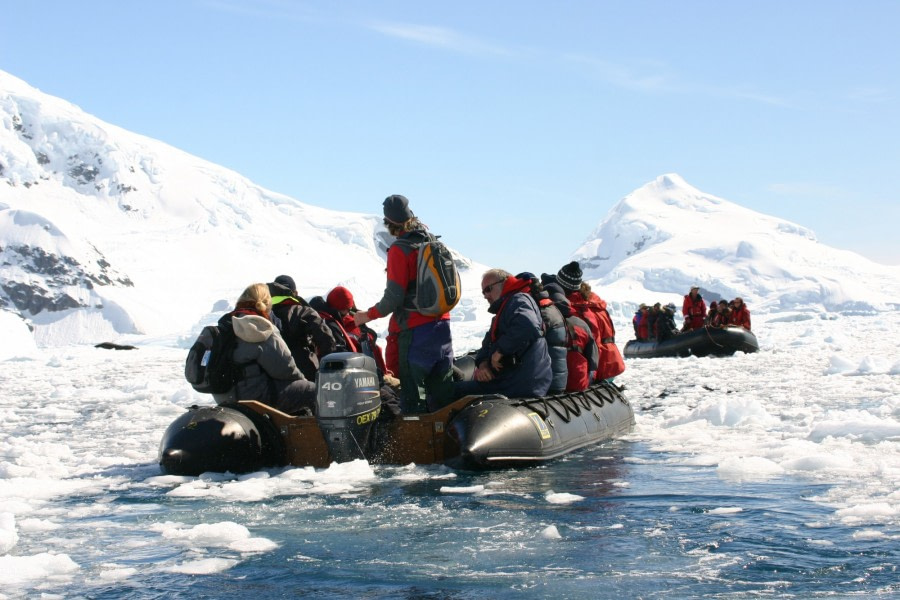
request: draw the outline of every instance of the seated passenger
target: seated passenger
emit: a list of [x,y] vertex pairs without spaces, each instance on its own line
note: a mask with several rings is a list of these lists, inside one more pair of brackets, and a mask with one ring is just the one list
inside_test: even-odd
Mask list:
[[664,308],[657,322],[658,341],[662,342],[673,337],[679,333],[674,318],[676,308],[675,304],[670,302]]
[[736,297],[731,304],[732,308],[729,320],[729,324],[738,325],[749,331],[751,330],[750,312],[744,303],[741,297]]
[[530,272],[519,273],[515,278],[530,282],[527,290],[538,305],[544,326],[544,336],[547,342],[551,363],[551,369],[553,374],[550,388],[547,393],[552,394],[563,393],[566,389],[568,377],[567,356],[568,352],[566,322],[563,314],[550,298],[549,294],[538,279]]
[[642,303],[639,307],[636,330],[636,339],[641,342],[645,342],[650,340],[649,330],[650,324],[650,309],[646,304]]
[[337,286],[329,292],[326,298],[316,297],[310,301],[310,305],[319,312],[328,327],[330,327],[336,340],[335,351],[344,352],[357,352],[370,356],[375,359],[380,376],[394,386],[400,384],[387,369],[381,348],[377,344],[377,333],[365,324],[357,326],[354,320],[353,315],[357,310],[353,296],[348,288],[341,286]]
[[729,324],[731,315],[731,310],[729,305],[723,300],[718,303],[716,313],[710,320],[710,326],[716,328],[724,328]]
[[483,275],[481,283],[483,295],[489,303],[489,311],[495,315],[475,357],[476,367],[473,381],[458,381],[454,383],[456,398],[476,394],[502,394],[508,397],[537,397],[546,395],[550,387],[552,376],[551,364],[546,341],[542,334],[543,322],[537,303],[526,290],[529,286],[529,282],[517,279],[503,269],[491,269]]
[[566,392],[582,391],[591,385],[594,375],[599,365],[599,349],[588,324],[575,314],[563,289],[552,275],[542,274],[541,279],[543,287],[553,302],[565,319],[567,332],[567,353],[566,357],[567,373]]
[[712,321],[718,310],[717,301],[712,301],[709,306],[709,311],[704,321],[704,325],[712,325]]
[[289,348],[297,366],[308,380],[314,381],[318,370],[318,359],[335,351],[335,340],[330,330],[315,310],[298,294],[293,278],[286,275],[279,275],[273,282],[268,284],[268,290],[272,297],[273,312],[277,319],[276,323],[283,338]]
[[314,414],[316,409],[316,385],[306,379],[296,365],[289,349],[271,319],[272,305],[267,284],[257,283],[246,288],[239,298],[233,311],[225,315],[219,320],[220,324],[230,321],[237,339],[232,361],[240,367],[237,383],[228,393],[213,395],[218,404],[243,400],[256,400],[272,406],[288,414]]
[[606,308],[606,301],[592,291],[588,282],[582,280],[581,265],[574,261],[562,266],[556,274],[556,279],[565,291],[575,313],[587,323],[600,351],[600,363],[594,376],[594,381],[611,381],[618,375],[625,371],[625,361],[616,343],[616,328]]
[[615,342],[615,328],[605,301],[592,291],[590,285],[582,280],[583,273],[577,261],[573,261],[561,267],[556,276],[556,280],[565,291],[574,311],[588,323],[599,350],[599,364],[594,381],[611,381],[625,370],[624,360]]
[[657,301],[653,306],[648,309],[648,327],[647,325],[648,340],[653,341],[657,339],[657,321],[661,315],[662,312],[661,303]]

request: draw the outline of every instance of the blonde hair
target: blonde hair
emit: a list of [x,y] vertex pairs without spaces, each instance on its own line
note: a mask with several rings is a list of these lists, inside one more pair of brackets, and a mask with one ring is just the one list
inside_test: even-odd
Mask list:
[[242,293],[237,301],[236,308],[247,308],[255,310],[259,313],[266,316],[272,311],[272,300],[267,285],[263,283],[255,283],[248,286]]
[[583,281],[580,285],[579,292],[585,300],[590,300],[592,293],[592,288],[588,283]]
[[415,216],[401,223],[394,223],[385,218],[384,221],[384,225],[390,234],[395,237],[399,237],[405,233],[416,230],[427,230],[427,227]]

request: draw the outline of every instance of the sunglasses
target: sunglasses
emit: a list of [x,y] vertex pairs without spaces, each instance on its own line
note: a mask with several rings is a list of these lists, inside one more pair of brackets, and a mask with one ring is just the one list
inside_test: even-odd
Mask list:
[[492,288],[497,285],[503,283],[503,281],[501,280],[488,285],[482,289],[483,294],[486,295],[490,293],[491,288]]

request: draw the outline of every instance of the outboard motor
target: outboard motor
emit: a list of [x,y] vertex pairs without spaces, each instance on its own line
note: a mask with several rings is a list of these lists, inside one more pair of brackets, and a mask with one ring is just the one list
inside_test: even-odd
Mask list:
[[366,459],[365,451],[381,409],[380,388],[376,363],[372,357],[352,352],[331,353],[320,361],[318,376],[317,407],[317,420],[334,462],[345,462],[361,458]]

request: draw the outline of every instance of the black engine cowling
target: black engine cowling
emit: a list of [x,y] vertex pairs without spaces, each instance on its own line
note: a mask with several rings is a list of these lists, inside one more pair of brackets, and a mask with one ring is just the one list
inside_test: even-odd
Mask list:
[[381,409],[380,388],[376,364],[373,358],[362,354],[345,352],[327,355],[320,362],[318,377],[317,406],[317,420],[334,462],[345,462],[356,459],[365,459],[371,436]]

